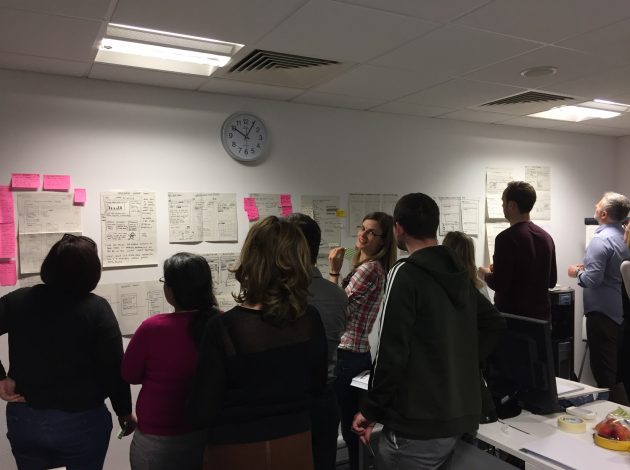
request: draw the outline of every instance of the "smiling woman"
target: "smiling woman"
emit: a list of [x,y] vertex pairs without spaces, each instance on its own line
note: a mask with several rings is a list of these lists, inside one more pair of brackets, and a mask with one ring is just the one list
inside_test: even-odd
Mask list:
[[[396,248],[393,230],[393,217],[380,211],[366,214],[358,231],[355,247],[357,251],[353,259],[353,269],[343,280],[341,284],[347,294],[349,302],[345,331],[339,344],[335,388],[341,410],[341,427],[343,436],[347,446],[352,470],[358,469],[358,438],[351,430],[352,419],[358,410],[358,390],[350,385],[352,378],[372,365],[368,338],[378,314],[383,294],[386,275],[396,258]],[[337,284],[343,261],[344,248],[333,248],[329,255],[329,279]]]

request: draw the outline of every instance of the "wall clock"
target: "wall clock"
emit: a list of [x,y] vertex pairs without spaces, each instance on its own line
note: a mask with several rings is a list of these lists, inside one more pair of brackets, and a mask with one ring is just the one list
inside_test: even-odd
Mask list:
[[268,134],[265,126],[261,119],[254,115],[249,113],[237,112],[228,117],[222,125],[221,134],[221,141],[227,153],[233,158],[238,161],[245,162],[251,162],[259,160],[266,152],[268,148]]

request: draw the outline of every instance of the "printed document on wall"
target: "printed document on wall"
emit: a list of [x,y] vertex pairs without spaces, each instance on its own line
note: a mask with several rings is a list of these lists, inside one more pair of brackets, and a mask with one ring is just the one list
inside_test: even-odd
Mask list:
[[127,335],[133,334],[143,321],[150,316],[171,311],[172,309],[166,301],[163,291],[163,284],[158,281],[141,281],[135,282],[108,284],[99,284],[93,292],[106,299],[110,305],[118,321],[122,334]]
[[237,242],[236,194],[169,192],[168,197],[169,223],[169,243],[218,242]]
[[479,236],[479,198],[472,198],[462,197],[461,203],[462,231],[470,236]]
[[508,182],[513,181],[513,170],[510,168],[486,168],[486,199],[488,215],[488,219],[504,219],[504,215],[502,207],[502,194],[506,187]]
[[541,220],[551,220],[551,208],[550,197],[551,191],[550,166],[525,166],[525,181],[531,184],[534,188],[536,192],[536,201],[530,215],[532,219]]
[[240,290],[240,284],[237,280],[233,271],[238,264],[240,253],[232,252],[227,253],[211,253],[201,254],[209,264],[213,281],[214,292],[220,309],[224,311],[228,310],[237,304],[231,294],[238,294]]
[[114,267],[152,265],[157,265],[157,233],[156,226],[155,193],[140,191],[101,192],[101,246],[103,267]]
[[439,197],[438,201],[440,213],[439,228],[439,234],[442,236],[451,231],[462,231],[462,214],[461,197]]
[[319,224],[321,231],[321,237],[320,248],[339,247],[341,243],[341,232],[343,225],[343,219],[338,217],[339,205],[339,196],[315,196],[303,195],[301,199],[301,212],[310,216]]
[[18,224],[19,262],[20,274],[39,273],[42,262],[54,243],[60,240],[66,232],[75,235],[82,235],[81,208],[73,205],[73,199],[71,194],[61,194],[45,192],[38,192],[34,193],[17,193]]

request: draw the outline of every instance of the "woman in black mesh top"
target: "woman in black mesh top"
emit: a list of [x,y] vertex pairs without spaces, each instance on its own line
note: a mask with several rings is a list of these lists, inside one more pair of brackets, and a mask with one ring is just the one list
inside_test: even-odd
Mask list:
[[241,252],[240,263],[234,274],[242,286],[235,298],[239,305],[222,315],[217,315],[208,323],[200,349],[198,369],[191,402],[193,415],[208,427],[208,442],[204,457],[204,469],[309,470],[313,468],[312,459],[309,410],[312,396],[321,392],[327,381],[327,351],[324,329],[317,310],[306,303],[311,274],[309,249],[301,231],[293,224],[273,216],[264,219],[250,229]]

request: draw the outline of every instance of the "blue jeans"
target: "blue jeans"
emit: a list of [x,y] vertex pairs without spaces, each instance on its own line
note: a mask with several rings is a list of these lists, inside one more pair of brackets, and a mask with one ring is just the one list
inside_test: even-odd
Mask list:
[[380,470],[447,470],[451,468],[453,452],[459,436],[455,437],[428,439],[410,439],[401,437],[389,428],[384,427],[379,437],[377,448],[375,452],[375,469]]
[[6,408],[7,426],[7,435],[19,470],[41,470],[64,466],[69,470],[102,470],[111,435],[112,427],[111,415],[104,404],[95,409],[79,412],[69,412],[58,410],[45,410],[35,409],[24,403],[8,403]]
[[360,389],[351,386],[352,378],[362,372],[371,368],[371,355],[369,352],[363,353],[357,353],[341,349],[338,349],[338,360],[336,370],[337,379],[334,384],[335,391],[341,412],[341,429],[343,438],[346,443],[350,462],[350,470],[359,470],[359,441],[357,435],[352,432],[351,427],[354,416],[359,410]]

